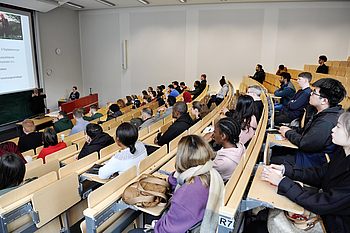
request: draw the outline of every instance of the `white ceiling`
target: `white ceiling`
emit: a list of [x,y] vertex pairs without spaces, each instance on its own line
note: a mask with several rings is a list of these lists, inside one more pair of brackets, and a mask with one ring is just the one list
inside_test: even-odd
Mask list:
[[[214,4],[237,3],[247,3],[252,2],[256,3],[269,2],[305,2],[305,0],[188,0],[186,3],[182,3],[178,0],[146,0],[151,4],[145,5],[141,3],[137,0],[106,0],[117,5],[114,7],[107,6],[95,0],[68,0],[71,2],[85,7],[81,10],[100,9],[112,8],[135,7],[142,7],[157,6],[176,5],[180,5],[203,4]],[[321,1],[319,0],[306,0],[307,1]]]
[[[115,8],[136,7],[164,6],[169,5],[211,4],[239,3],[254,3],[277,2],[303,2],[307,1],[311,2],[322,1],[328,1],[326,0],[187,0],[186,3],[182,3],[178,0],[146,0],[151,4],[145,5],[141,3],[137,0],[106,0],[116,5],[113,7],[107,6],[103,4],[97,0],[0,0],[0,3],[3,3],[16,6],[30,9],[42,12],[47,12],[58,7],[66,7],[75,10],[79,10],[64,3],[69,2],[74,3],[83,6],[84,8],[80,10],[105,9]],[[348,0],[342,0],[345,1],[350,1]]]

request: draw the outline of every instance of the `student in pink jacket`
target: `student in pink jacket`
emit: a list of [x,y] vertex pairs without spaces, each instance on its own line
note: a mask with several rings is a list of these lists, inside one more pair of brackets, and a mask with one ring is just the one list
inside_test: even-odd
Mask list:
[[222,146],[222,148],[216,152],[216,156],[214,160],[214,168],[219,172],[222,177],[224,182],[230,179],[233,172],[237,166],[241,158],[245,151],[245,147],[239,140],[239,136],[241,132],[241,128],[239,122],[232,118],[227,117],[221,119],[216,123],[215,128],[213,133],[209,133],[204,137],[208,140],[214,139],[216,143]]

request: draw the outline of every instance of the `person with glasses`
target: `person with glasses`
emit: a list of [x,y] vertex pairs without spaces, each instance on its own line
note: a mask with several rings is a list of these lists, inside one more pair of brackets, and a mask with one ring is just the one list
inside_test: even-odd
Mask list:
[[321,166],[327,162],[327,154],[331,159],[336,148],[335,144],[332,142],[331,131],[336,125],[339,117],[343,110],[339,103],[343,100],[346,95],[346,90],[340,81],[330,78],[325,78],[317,81],[313,84],[314,89],[311,93],[309,103],[316,108],[317,111],[306,124],[304,128],[298,129],[292,129],[283,125],[279,131],[283,137],[287,138],[290,142],[298,147],[298,149],[294,149],[276,146],[272,148],[271,163],[280,164],[286,162],[299,168],[305,168]]

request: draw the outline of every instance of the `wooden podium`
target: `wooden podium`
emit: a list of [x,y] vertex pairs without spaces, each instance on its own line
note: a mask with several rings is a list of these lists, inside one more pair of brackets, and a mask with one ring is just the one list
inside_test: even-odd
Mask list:
[[98,106],[98,94],[96,93],[97,94],[93,94],[77,99],[78,100],[69,101],[60,105],[60,110],[66,112],[69,117],[70,118],[72,119],[73,118],[72,114],[74,109],[78,108],[82,108],[86,110],[84,111],[88,111],[90,107],[90,106],[94,104]]

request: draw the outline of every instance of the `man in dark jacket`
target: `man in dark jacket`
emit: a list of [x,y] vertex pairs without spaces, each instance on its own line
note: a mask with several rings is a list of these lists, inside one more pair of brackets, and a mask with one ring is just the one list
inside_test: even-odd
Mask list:
[[288,73],[285,72],[281,74],[281,80],[280,78],[281,87],[274,92],[274,95],[278,97],[281,97],[280,102],[280,104],[275,104],[275,110],[279,111],[287,105],[294,95],[296,91],[294,86],[291,82],[291,75]]
[[57,119],[52,120],[54,121],[54,128],[56,133],[58,133],[68,129],[72,129],[74,125],[73,124],[64,111],[60,111],[57,118]]
[[200,88],[202,92],[206,87],[207,83],[207,79],[205,78],[207,78],[206,74],[201,74],[200,80],[201,78],[200,84]]
[[155,143],[161,146],[168,143],[193,125],[193,121],[187,111],[188,111],[187,105],[184,101],[180,101],[175,103],[173,107],[172,115],[175,120],[176,118],[176,120],[168,129],[164,134],[156,138]]
[[261,64],[257,64],[256,68],[256,72],[255,72],[254,76],[249,76],[253,79],[257,81],[262,84],[263,84],[266,75]]
[[325,55],[321,55],[320,57],[319,55],[319,60],[318,62],[320,66],[317,68],[316,73],[319,73],[328,74],[329,68],[325,63],[327,61],[327,57]]
[[327,162],[326,155],[327,154],[332,158],[336,146],[332,143],[331,131],[336,125],[339,116],[343,111],[339,103],[343,100],[346,95],[346,91],[343,85],[337,80],[330,78],[326,78],[316,81],[313,85],[314,89],[311,94],[309,103],[317,109],[317,113],[313,116],[303,129],[292,130],[291,128],[283,126],[280,128],[280,132],[283,137],[287,138],[290,142],[298,147],[297,151],[282,147],[273,148],[271,163],[280,164],[286,161],[297,166],[299,168],[304,168],[321,166]]
[[288,103],[282,110],[281,112],[276,112],[275,117],[275,124],[277,125],[283,123],[289,123],[293,121],[295,119],[300,119],[302,116],[304,112],[304,108],[308,105],[311,92],[310,83],[312,79],[312,77],[311,73],[307,72],[303,72],[298,75],[298,79],[297,81],[299,85],[301,88],[292,98]]
[[192,100],[194,100],[200,95],[202,91],[201,86],[201,82],[197,80],[196,82],[195,80],[194,87],[195,89],[191,91],[189,91],[192,96],[193,94]]
[[114,143],[115,142],[113,138],[108,134],[104,132],[103,131],[101,125],[91,123],[86,126],[86,132],[85,139],[86,137],[86,142],[83,147],[78,156],[78,160],[94,152],[98,152],[103,148],[108,146]]
[[34,120],[27,119],[22,122],[23,132],[24,134],[19,138],[18,145],[20,152],[24,152],[29,150],[34,149],[42,145],[43,145],[42,132],[36,132],[35,129],[35,125],[33,121]]

